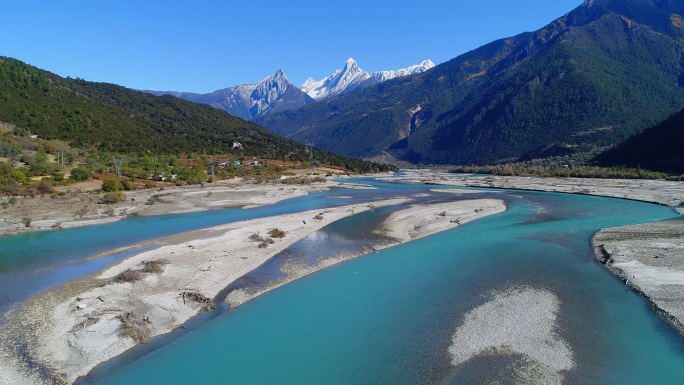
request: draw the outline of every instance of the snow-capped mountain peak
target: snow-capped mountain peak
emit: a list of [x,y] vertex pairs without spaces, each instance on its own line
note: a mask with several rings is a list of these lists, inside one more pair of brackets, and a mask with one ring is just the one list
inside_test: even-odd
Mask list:
[[278,71],[260,82],[248,86],[246,90],[253,87],[250,91],[249,98],[251,104],[250,109],[254,117],[262,115],[265,111],[271,107],[273,103],[281,97],[289,87],[293,85],[280,68]]
[[335,71],[334,73],[320,81],[316,81],[312,78],[307,79],[305,83],[300,86],[300,89],[316,100],[320,100],[369,87],[384,81],[397,77],[406,76],[423,72],[428,70],[436,66],[430,60],[426,60],[419,64],[407,68],[394,71],[382,71],[369,73],[361,69],[353,58],[349,58],[346,62],[344,68]]
[[368,72],[361,69],[353,58],[349,58],[346,62],[344,68],[340,70],[336,70],[333,74],[317,82],[310,78],[299,88],[316,100],[320,100],[367,87],[377,83]]
[[309,77],[302,85],[300,88],[302,90],[311,88],[316,81],[311,77]]
[[373,76],[381,82],[392,79],[398,77],[406,76],[424,72],[436,66],[431,60],[427,59],[417,65],[412,66],[394,71],[380,71],[372,73]]

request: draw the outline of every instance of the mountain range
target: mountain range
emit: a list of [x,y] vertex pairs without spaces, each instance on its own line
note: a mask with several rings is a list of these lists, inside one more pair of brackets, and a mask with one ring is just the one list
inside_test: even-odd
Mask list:
[[588,0],[574,10],[537,31],[495,41],[421,73],[389,80],[358,91],[344,94],[299,108],[258,117],[255,122],[278,134],[354,157],[370,157],[381,154],[416,163],[463,164],[490,164],[514,161],[524,156],[531,157],[555,144],[570,148],[593,148],[615,144],[663,120],[684,107],[684,2],[675,0]]
[[[394,71],[383,71],[371,73],[361,70],[353,59],[349,59],[344,69],[337,71],[330,76],[317,83],[310,78],[300,89],[293,85],[281,69],[258,83],[240,85],[218,90],[211,93],[201,94],[186,92],[145,90],[141,91],[159,96],[171,95],[184,100],[211,105],[243,119],[253,119],[268,114],[298,108],[313,103],[318,100],[362,89],[396,77],[422,72],[435,66],[432,62],[427,60],[418,65]],[[328,92],[316,92],[315,87],[324,87]]]
[[347,60],[343,69],[339,69],[329,76],[319,81],[309,78],[305,83],[300,86],[301,90],[317,101],[363,89],[394,78],[416,74],[427,71],[435,66],[430,60],[426,60],[419,64],[407,68],[394,71],[382,71],[369,73],[361,69],[355,60],[351,58]]
[[158,96],[167,95],[194,102],[208,104],[213,107],[221,109],[235,116],[245,119],[250,119],[274,112],[297,108],[315,101],[292,84],[282,70],[278,70],[276,73],[257,83],[240,85],[215,91],[207,94],[201,94],[185,92],[144,90],[144,91]]

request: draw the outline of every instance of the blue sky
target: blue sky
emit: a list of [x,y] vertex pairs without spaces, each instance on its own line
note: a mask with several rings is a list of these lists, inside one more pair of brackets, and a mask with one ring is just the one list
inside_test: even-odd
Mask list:
[[534,0],[338,1],[334,2],[302,0],[279,1],[259,0],[233,1],[152,1],[136,0],[102,1],[96,0],[82,1],[23,0],[3,2],[3,20],[0,55],[13,57],[63,76],[80,77],[88,80],[114,83],[133,88],[146,89],[206,92],[235,85],[259,81],[281,68],[297,87],[310,76],[319,80],[342,66],[349,57],[356,59],[360,67],[367,71],[399,69],[429,59],[438,64],[494,40],[537,29],[580,5],[583,0]]

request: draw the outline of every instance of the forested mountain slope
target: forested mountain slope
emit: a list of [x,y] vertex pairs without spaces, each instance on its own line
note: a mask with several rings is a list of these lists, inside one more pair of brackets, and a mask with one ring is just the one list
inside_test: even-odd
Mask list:
[[599,154],[595,159],[599,164],[611,166],[617,165],[640,166],[649,170],[669,172],[684,174],[684,109],[663,122],[642,132],[630,138],[616,147]]
[[632,135],[665,119],[684,105],[684,2],[671,0],[592,0],[538,31],[496,41],[460,56],[421,74],[388,81],[366,89],[293,110],[258,118],[256,122],[274,132],[302,142],[313,142],[319,147],[356,157],[372,156],[386,151],[401,159],[418,163],[481,164],[511,161],[555,144],[602,146],[620,142]]
[[[236,117],[207,105],[194,103],[169,96],[160,97],[111,84],[90,82],[79,79],[64,78],[10,58],[0,57],[0,121],[11,123],[28,130],[46,139],[60,139],[71,142],[76,146],[96,147],[124,153],[138,153],[175,154],[197,152],[236,154],[297,161],[304,161],[310,159],[306,146],[274,134],[255,124]],[[351,170],[366,171],[377,169],[377,165],[353,159],[313,148],[315,160],[333,165],[348,166]],[[233,150],[231,146],[235,140],[244,146],[244,150]]]

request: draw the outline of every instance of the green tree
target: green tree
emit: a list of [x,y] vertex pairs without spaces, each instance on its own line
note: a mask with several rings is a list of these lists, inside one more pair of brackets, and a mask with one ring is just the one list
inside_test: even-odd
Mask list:
[[1,155],[10,159],[14,159],[14,158],[22,153],[22,149],[21,146],[15,143],[3,142],[4,143],[0,143],[0,154],[3,154]]
[[107,179],[103,181],[102,189],[103,191],[108,192],[113,192],[118,191],[123,189],[123,187],[122,183],[114,179]]
[[34,158],[36,163],[42,164],[46,162],[47,160],[47,155],[45,149],[41,148],[36,151],[35,156]]
[[116,191],[114,192],[109,192],[102,197],[99,201],[98,203],[103,204],[112,204],[120,202],[123,200],[123,194],[120,192]]
[[84,181],[89,179],[90,177],[90,173],[88,170],[83,167],[77,167],[71,170],[71,179],[73,179],[76,181]]
[[29,168],[30,173],[35,176],[39,176],[48,175],[50,172],[50,166],[40,163],[33,163]]
[[74,160],[75,160],[75,156],[73,153],[69,152],[65,152],[64,155],[64,159],[65,163],[69,165],[73,164]]
[[27,179],[25,174],[23,172],[16,170],[18,171],[15,171],[10,174],[10,178],[20,183],[24,183],[26,180]]
[[10,175],[14,170],[12,166],[10,164],[6,163],[0,163],[0,175]]

